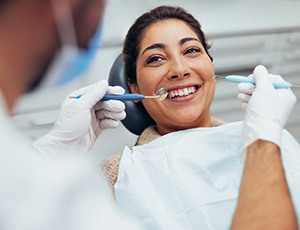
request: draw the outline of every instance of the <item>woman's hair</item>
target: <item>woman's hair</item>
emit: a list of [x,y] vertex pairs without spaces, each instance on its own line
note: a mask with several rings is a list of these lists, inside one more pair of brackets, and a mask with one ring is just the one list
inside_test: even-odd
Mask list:
[[207,43],[203,32],[200,24],[192,15],[188,13],[183,9],[179,7],[165,6],[161,6],[156,8],[140,16],[131,27],[128,32],[124,42],[123,53],[123,57],[125,65],[125,75],[129,83],[136,83],[136,63],[137,57],[140,47],[140,43],[143,35],[146,29],[155,22],[170,19],[178,19],[186,22],[197,35],[205,50],[212,61],[214,59],[209,55],[208,50],[211,47]]

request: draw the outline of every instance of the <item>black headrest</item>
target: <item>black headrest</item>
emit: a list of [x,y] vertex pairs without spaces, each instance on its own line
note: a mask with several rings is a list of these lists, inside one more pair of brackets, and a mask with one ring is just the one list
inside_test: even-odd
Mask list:
[[[126,108],[125,110],[127,115],[125,119],[122,122],[125,127],[131,132],[137,135],[140,135],[143,131],[143,130],[149,126],[154,124],[153,120],[146,111],[144,107],[141,102],[134,103],[136,102],[133,101],[124,101]],[[114,62],[111,68],[109,75],[109,85],[114,86],[118,85],[123,87],[125,89],[126,93],[131,93],[130,89],[127,82],[127,78],[125,77],[124,70],[124,64],[123,60],[122,55],[119,55]]]

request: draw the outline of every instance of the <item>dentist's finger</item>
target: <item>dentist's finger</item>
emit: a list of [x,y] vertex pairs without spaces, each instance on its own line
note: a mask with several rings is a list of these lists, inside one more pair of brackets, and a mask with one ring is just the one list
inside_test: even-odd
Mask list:
[[250,83],[239,83],[237,86],[240,93],[244,93],[247,94],[252,95],[253,92],[255,88],[255,85],[254,85]]
[[110,118],[108,119],[121,120],[125,119],[126,116],[126,112],[125,111],[117,112],[113,112],[105,110],[100,110],[96,112],[96,117],[100,120]]
[[118,126],[120,122],[118,120],[108,119],[103,119],[99,121],[99,125],[100,129],[104,129],[113,128],[119,127]]
[[99,109],[102,109],[110,111],[120,112],[125,110],[125,103],[121,101],[115,100],[110,100],[108,101],[103,101],[99,102]]
[[237,96],[238,100],[243,103],[248,103],[251,97],[252,96],[247,94],[241,93],[240,92]]

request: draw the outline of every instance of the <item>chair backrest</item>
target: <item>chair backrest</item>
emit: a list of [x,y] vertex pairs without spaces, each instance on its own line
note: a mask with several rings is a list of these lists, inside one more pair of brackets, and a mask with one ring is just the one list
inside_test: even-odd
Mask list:
[[[140,135],[143,131],[143,130],[149,126],[154,124],[154,121],[146,111],[144,107],[141,102],[128,101],[124,101],[126,108],[125,110],[127,115],[125,119],[122,122],[125,127],[131,132],[137,135]],[[109,80],[108,78],[109,85],[114,86],[118,85],[123,87],[125,89],[126,93],[131,93],[130,89],[127,82],[127,79],[124,73],[124,62],[122,56],[123,55],[119,55],[114,62],[111,68],[109,75]]]

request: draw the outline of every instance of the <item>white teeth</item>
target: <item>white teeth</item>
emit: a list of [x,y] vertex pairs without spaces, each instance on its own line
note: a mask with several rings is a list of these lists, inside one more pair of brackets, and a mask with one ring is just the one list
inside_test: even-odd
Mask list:
[[167,93],[169,93],[169,97],[171,98],[178,97],[187,96],[187,95],[195,93],[197,89],[196,88],[195,86],[190,86],[192,87],[187,87],[182,89],[176,90],[172,90]]

